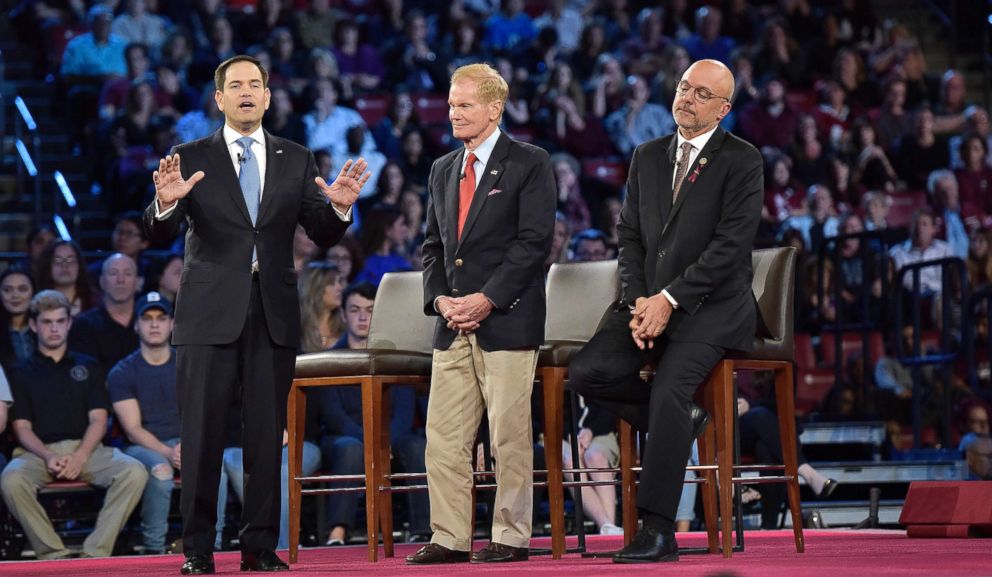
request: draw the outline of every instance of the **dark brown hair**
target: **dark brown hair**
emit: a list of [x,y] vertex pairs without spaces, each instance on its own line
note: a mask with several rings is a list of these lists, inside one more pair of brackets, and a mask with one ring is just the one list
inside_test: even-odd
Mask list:
[[226,73],[229,67],[234,64],[240,62],[249,62],[255,65],[259,70],[261,74],[263,83],[263,87],[268,87],[268,82],[269,76],[268,72],[262,65],[260,61],[252,56],[241,54],[232,57],[219,64],[215,71],[214,79],[216,90],[223,91],[224,84],[226,80]]

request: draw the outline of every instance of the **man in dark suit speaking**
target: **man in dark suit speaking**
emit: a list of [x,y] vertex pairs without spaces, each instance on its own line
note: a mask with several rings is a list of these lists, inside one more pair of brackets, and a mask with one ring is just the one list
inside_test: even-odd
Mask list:
[[491,65],[473,63],[453,72],[449,94],[449,114],[454,136],[466,146],[437,159],[430,172],[426,238],[423,246],[425,313],[439,316],[435,331],[431,390],[428,409],[426,463],[431,512],[432,542],[407,558],[408,563],[421,564],[469,561],[472,532],[472,463],[476,435],[483,409],[487,410],[497,481],[491,543],[471,556],[473,563],[527,560],[531,533],[533,454],[530,401],[538,348],[543,343],[545,317],[544,262],[550,250],[553,233],[556,189],[549,157],[545,150],[511,139],[498,128],[508,90],[507,83]]
[[[637,505],[644,524],[630,544],[615,555],[614,562],[626,563],[677,560],[674,526],[694,424],[691,415],[693,393],[728,349],[749,350],[756,328],[756,307],[752,291],[751,249],[760,218],[763,188],[761,155],[754,147],[717,126],[730,110],[734,86],[732,73],[720,61],[702,60],[689,67],[677,87],[673,107],[678,133],[644,143],[635,150],[629,171],[627,194],[618,223],[621,299],[602,327],[570,364],[570,387],[590,401],[608,409],[649,434],[644,453]],[[658,363],[654,380],[647,385],[638,373],[649,360]]]
[[277,571],[289,569],[274,553],[279,531],[282,436],[300,331],[300,315],[292,250],[294,233],[298,222],[318,245],[329,246],[341,239],[350,222],[351,207],[369,176],[364,160],[347,161],[332,186],[319,177],[313,155],[307,149],[263,131],[260,123],[270,101],[267,72],[255,58],[239,55],[219,64],[215,74],[215,102],[226,118],[224,127],[207,138],[178,146],[153,175],[157,197],[145,211],[144,222],[149,238],[157,242],[175,236],[183,218],[188,222],[185,263],[175,310],[173,342],[177,347],[177,386],[181,412],[183,545],[186,558],[182,574],[214,574],[213,551],[217,493],[225,435],[225,409],[234,394],[241,398],[244,444],[245,496],[240,534],[242,570]]

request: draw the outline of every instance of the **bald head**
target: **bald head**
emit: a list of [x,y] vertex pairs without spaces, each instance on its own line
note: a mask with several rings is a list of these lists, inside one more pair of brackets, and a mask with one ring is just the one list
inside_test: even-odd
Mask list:
[[684,72],[676,91],[676,96],[673,102],[673,115],[683,136],[690,139],[713,129],[729,113],[735,85],[733,75],[727,66],[718,61],[706,59],[695,62]]

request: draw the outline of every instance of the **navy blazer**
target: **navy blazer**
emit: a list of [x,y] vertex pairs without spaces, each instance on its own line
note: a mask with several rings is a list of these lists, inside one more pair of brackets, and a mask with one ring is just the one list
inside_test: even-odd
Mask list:
[[[434,162],[429,178],[426,238],[423,246],[425,314],[437,315],[433,302],[440,296],[458,297],[482,291],[496,306],[475,333],[482,348],[487,351],[536,348],[543,344],[545,316],[544,263],[550,251],[553,234],[557,191],[548,154],[541,148],[513,140],[503,132],[498,139],[473,198],[460,241],[457,236],[459,185],[464,148],[449,153]],[[432,346],[444,350],[449,348],[458,332],[447,328],[444,318],[438,318]]]
[[656,295],[666,288],[679,305],[670,318],[665,333],[671,340],[708,343],[731,349],[751,350],[758,317],[752,287],[751,251],[759,223],[763,198],[763,168],[761,155],[753,146],[718,127],[688,170],[674,206],[672,190],[677,144],[674,134],[644,143],[635,150],[629,172],[626,197],[618,225],[621,294],[620,305],[630,305],[639,297]]
[[183,219],[188,220],[181,285],[176,304],[173,344],[225,344],[234,342],[240,335],[247,315],[251,286],[252,247],[257,246],[262,300],[269,333],[277,345],[295,348],[299,346],[300,314],[292,247],[296,225],[300,223],[316,244],[326,247],[339,241],[350,224],[340,219],[313,180],[318,174],[313,153],[296,143],[265,133],[266,159],[265,179],[256,225],[252,225],[231,157],[221,129],[209,137],[177,146],[172,152],[181,154],[181,173],[185,179],[201,169],[206,175],[164,220],[155,220],[156,200],[147,207],[144,217],[145,228],[151,242],[164,242],[175,236]]

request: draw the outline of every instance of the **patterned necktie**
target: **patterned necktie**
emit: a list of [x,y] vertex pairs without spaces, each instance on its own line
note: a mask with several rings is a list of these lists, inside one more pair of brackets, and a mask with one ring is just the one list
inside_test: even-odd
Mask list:
[[[239,158],[240,169],[239,174],[239,181],[252,224],[256,224],[258,214],[261,185],[259,169],[257,159],[250,148],[254,140],[250,137],[243,137],[236,140],[243,150]],[[257,250],[253,247],[252,263],[257,262]]]
[[679,191],[688,170],[689,164],[690,153],[693,147],[691,143],[687,141],[681,145],[681,156],[679,161],[677,167],[673,189],[673,205],[677,199]]
[[474,165],[477,158],[474,153],[469,153],[466,160],[464,173],[459,182],[459,204],[457,234],[459,241],[476,188],[476,179]]

